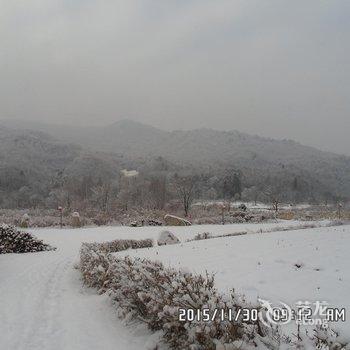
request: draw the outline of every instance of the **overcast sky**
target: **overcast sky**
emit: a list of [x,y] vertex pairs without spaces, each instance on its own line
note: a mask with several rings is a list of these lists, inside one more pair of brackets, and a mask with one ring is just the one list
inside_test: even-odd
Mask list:
[[0,119],[11,118],[41,120],[58,123],[108,124],[119,119],[130,118],[167,129],[186,129],[204,127],[220,129],[235,129],[264,136],[293,139],[324,149],[350,154],[350,1],[324,0],[241,0],[32,0],[0,0]]

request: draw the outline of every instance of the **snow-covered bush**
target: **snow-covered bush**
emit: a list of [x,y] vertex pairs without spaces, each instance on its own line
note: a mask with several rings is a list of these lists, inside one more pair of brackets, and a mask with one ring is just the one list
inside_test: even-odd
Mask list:
[[101,251],[107,253],[112,253],[121,251],[129,249],[134,249],[152,247],[153,245],[153,239],[135,240],[129,239],[131,240],[122,239],[124,240],[118,239],[120,240],[114,240],[109,242],[95,243],[83,243],[82,247],[86,247],[94,251]]
[[204,233],[199,233],[195,235],[194,240],[203,240],[211,238],[213,238],[213,235],[211,233],[207,232],[202,232]]
[[128,224],[129,226],[134,227],[151,226],[162,226],[163,224],[161,221],[153,219],[146,219],[142,217],[142,218],[132,221]]
[[213,239],[225,237],[230,237],[235,236],[246,235],[247,233],[247,231],[243,231],[239,232],[236,232],[218,235],[213,235],[212,233],[206,232],[196,234],[194,238],[190,239],[187,240],[187,242],[195,241],[198,240]]
[[163,224],[161,221],[153,219],[148,219],[150,220],[147,220],[148,225],[151,226],[162,226]]
[[133,249],[144,248],[153,246],[153,241],[149,238],[144,240],[115,240],[110,242],[96,243],[83,243],[80,252],[80,269],[85,283],[90,286],[98,288],[100,292],[104,292],[113,276],[113,272],[109,268],[114,258],[108,253],[113,253],[129,249]]
[[[233,345],[238,341],[241,345],[245,344],[247,348],[266,343],[270,344],[272,340],[268,338],[272,331],[259,322],[244,323],[241,317],[235,322],[223,322],[216,318],[210,322],[197,321],[191,322],[184,322],[179,320],[179,308],[206,309],[222,308],[227,313],[229,309],[236,310],[247,305],[234,293],[228,298],[218,293],[215,287],[213,276],[194,275],[185,271],[164,267],[162,263],[126,257],[119,259],[108,252],[132,248],[137,248],[149,245],[150,240],[140,241],[114,241],[112,245],[105,243],[83,243],[80,254],[80,269],[82,273],[84,282],[89,286],[98,288],[100,292],[108,292],[116,304],[120,316],[127,319],[138,319],[146,322],[152,331],[163,331],[163,338],[173,349],[219,349],[221,344],[223,349],[234,349]],[[277,344],[273,349],[278,349]]]
[[6,225],[0,225],[0,254],[11,253],[23,253],[45,251],[52,250],[56,249],[45,243],[41,240],[34,237],[30,234],[25,232],[21,232],[14,227]]
[[[19,227],[23,226],[23,218],[25,214],[29,215],[30,220],[26,222],[26,226],[33,228],[36,227],[60,227],[60,215],[57,209],[44,209],[38,208],[36,209],[22,210],[0,209],[0,223],[4,223],[10,225]],[[71,222],[72,218],[68,210],[63,212],[63,226],[67,227],[71,226]],[[89,226],[94,224],[92,220],[84,215],[80,217],[81,222],[82,226]],[[92,214],[91,218],[95,216]]]
[[80,255],[80,269],[82,273],[84,282],[89,286],[98,288],[100,292],[108,292],[118,309],[119,316],[129,320],[136,319],[146,323],[151,330],[161,332],[164,341],[173,349],[204,350],[225,350],[250,349],[269,350],[316,349],[333,350],[350,349],[348,341],[340,337],[337,333],[330,330],[315,329],[313,334],[299,331],[292,339],[282,335],[279,327],[261,322],[260,318],[249,321],[244,320],[242,315],[233,320],[222,321],[219,315],[206,322],[201,319],[189,321],[179,321],[179,309],[206,310],[222,310],[227,315],[231,309],[233,316],[243,309],[256,309],[263,311],[260,304],[249,304],[240,296],[233,292],[228,296],[219,293],[215,287],[214,277],[209,275],[203,276],[171,268],[165,268],[161,262],[156,262],[145,259],[127,257],[119,258],[109,253],[131,248],[149,247],[153,244],[151,240],[136,241],[132,240],[119,240],[108,243],[84,243],[81,248]]
[[314,330],[312,335],[308,337],[310,339],[306,339],[308,335],[304,335],[299,338],[299,343],[304,344],[308,341],[317,349],[341,350],[350,350],[350,338],[345,339],[344,337],[340,336],[339,332],[336,331],[329,328],[322,328],[318,325]]

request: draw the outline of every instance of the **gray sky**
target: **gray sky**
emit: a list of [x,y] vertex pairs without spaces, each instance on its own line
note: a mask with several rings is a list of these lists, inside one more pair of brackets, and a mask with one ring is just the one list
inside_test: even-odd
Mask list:
[[324,0],[241,0],[57,0],[0,0],[0,118],[32,119],[58,123],[107,124],[119,119],[130,118],[167,129],[209,127],[219,129],[236,129],[251,133],[279,138],[290,138],[324,149],[350,154],[350,1]]

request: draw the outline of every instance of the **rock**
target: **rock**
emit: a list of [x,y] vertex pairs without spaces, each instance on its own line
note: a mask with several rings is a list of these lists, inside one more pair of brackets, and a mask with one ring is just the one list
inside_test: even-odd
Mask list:
[[28,214],[26,212],[22,217],[20,223],[19,227],[20,226],[22,228],[28,228],[30,223],[30,218]]
[[180,242],[180,241],[174,234],[169,231],[162,231],[159,235],[157,242],[159,246],[163,245],[176,244]]
[[166,225],[171,226],[190,226],[191,224],[191,222],[185,219],[172,215],[167,214],[164,218]]
[[77,228],[80,227],[81,227],[81,223],[80,214],[77,212],[73,212],[72,215],[72,226]]

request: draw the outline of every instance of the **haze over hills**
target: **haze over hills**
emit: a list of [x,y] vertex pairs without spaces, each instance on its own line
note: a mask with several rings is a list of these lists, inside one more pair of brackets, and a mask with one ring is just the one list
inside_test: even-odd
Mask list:
[[[251,186],[265,178],[272,182],[276,179],[282,183],[290,181],[297,176],[309,192],[326,193],[331,193],[336,196],[350,197],[350,157],[326,152],[288,140],[275,140],[247,134],[236,131],[220,131],[209,129],[199,129],[187,131],[164,131],[151,126],[128,120],[122,120],[104,127],[79,127],[28,122],[2,121],[0,125],[19,130],[20,128],[25,135],[31,135],[33,129],[42,132],[35,134],[38,139],[53,142],[53,136],[61,147],[66,147],[69,157],[78,158],[84,153],[95,154],[95,157],[104,159],[108,152],[110,164],[119,164],[115,169],[119,169],[122,159],[125,166],[144,167],[150,167],[150,160],[159,157],[170,164],[175,164],[174,168],[180,170],[185,168],[200,173],[218,174],[228,169],[242,172],[246,186]],[[3,128],[0,144],[2,150],[8,149],[9,139],[14,136],[10,133],[7,138],[2,136],[6,134]],[[16,149],[17,154],[27,158],[26,150]],[[59,160],[55,158],[48,162],[59,164]],[[30,157],[32,159],[36,157],[35,151]],[[78,162],[77,169],[82,165]]]
[[89,151],[78,145],[60,141],[46,133],[39,131],[16,129],[0,126],[0,207],[26,207],[34,203],[43,204],[54,192],[65,184],[78,189],[87,178],[93,184],[112,178],[125,166],[122,158],[115,155]]

